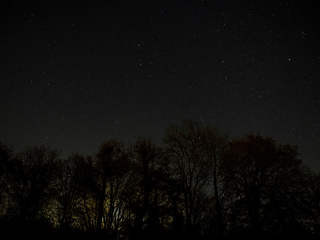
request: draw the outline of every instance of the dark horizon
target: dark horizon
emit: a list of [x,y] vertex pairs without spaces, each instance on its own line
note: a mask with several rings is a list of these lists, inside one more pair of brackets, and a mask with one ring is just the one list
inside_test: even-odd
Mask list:
[[[69,152],[64,151],[64,149],[49,145],[50,144],[33,144],[35,145],[27,144],[21,145],[21,148],[16,148],[13,144],[7,143],[2,141],[2,143],[6,145],[12,149],[14,154],[17,154],[24,151],[27,147],[49,147],[58,150],[60,154],[60,158],[66,160],[74,154],[81,154],[81,155],[95,158],[99,150],[99,147],[105,142],[112,140],[116,140],[122,142],[127,146],[133,145],[137,140],[142,139],[147,139],[151,140],[151,142],[157,146],[164,146],[163,140],[163,136],[160,138],[154,138],[151,136],[145,135],[137,135],[129,139],[123,140],[115,137],[111,137],[100,142],[92,151],[87,149],[83,151],[79,150],[72,150]],[[269,137],[282,144],[287,144],[298,147],[298,152],[299,154],[298,158],[302,160],[303,163],[313,171],[317,173],[320,172],[320,166],[308,163],[301,153],[298,145],[291,144],[290,142],[280,142],[272,136],[262,135],[264,137]],[[235,139],[240,139],[244,137],[249,134],[254,133],[252,131],[244,134],[243,136],[236,137],[232,137],[229,131],[223,129],[216,126],[211,126],[212,127],[216,127],[222,131],[228,134],[230,140]],[[197,122],[203,126],[209,126],[211,125],[206,124],[202,122]],[[172,124],[168,124],[164,130],[168,129]],[[258,131],[254,134],[260,134]]]
[[239,139],[229,139],[226,133],[214,127],[204,126],[192,120],[186,120],[177,125],[172,125],[167,129],[164,139],[165,147],[156,146],[150,139],[139,138],[130,147],[119,140],[110,140],[101,144],[96,155],[92,157],[76,154],[71,155],[69,159],[59,159],[59,150],[48,147],[29,147],[13,156],[11,150],[0,142],[0,224],[0,229],[4,234],[12,236],[17,233],[27,236],[35,236],[66,237],[71,236],[106,237],[111,240],[156,239],[250,239],[278,239],[298,237],[317,239],[320,233],[319,222],[320,213],[318,199],[320,188],[320,173],[316,173],[305,166],[299,158],[296,146],[281,144],[271,138],[251,133]]

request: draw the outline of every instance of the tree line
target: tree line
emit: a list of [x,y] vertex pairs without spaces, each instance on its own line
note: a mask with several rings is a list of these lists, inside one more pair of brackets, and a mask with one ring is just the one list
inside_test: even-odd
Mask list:
[[138,138],[135,143],[127,145],[120,141],[113,139],[103,142],[95,156],[87,156],[77,153],[72,154],[68,159],[61,159],[59,150],[44,146],[27,147],[16,155],[8,145],[0,143],[0,218],[2,231],[8,233],[28,234],[77,235],[105,236],[111,239],[135,239],[139,238],[174,239],[182,237],[186,239],[233,239],[238,237],[273,239],[288,237],[307,236],[316,238],[320,236],[320,174],[313,172],[301,163],[297,146],[279,144],[273,138],[251,133],[237,139],[232,139],[221,129],[202,125],[196,121],[186,120],[179,125],[171,125],[166,129],[162,146],[157,146],[149,139]]

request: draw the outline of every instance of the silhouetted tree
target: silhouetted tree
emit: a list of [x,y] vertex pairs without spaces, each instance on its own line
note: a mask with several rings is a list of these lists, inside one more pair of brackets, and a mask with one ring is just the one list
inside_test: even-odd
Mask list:
[[264,215],[263,210],[265,206],[287,198],[292,192],[301,170],[301,161],[296,157],[298,156],[297,147],[288,145],[283,145],[279,144],[271,138],[261,136],[261,135],[250,134],[240,139],[234,139],[230,142],[228,150],[223,153],[223,163],[224,177],[233,193],[233,202],[238,204],[238,208],[243,207],[246,211],[253,236],[261,236],[263,228],[262,220]]
[[133,238],[141,234],[142,230],[145,225],[149,228],[157,228],[159,225],[159,213],[158,202],[160,194],[160,186],[163,175],[164,166],[162,161],[163,157],[163,152],[161,148],[154,145],[150,139],[142,139],[140,137],[132,147],[131,157],[133,165],[133,170],[135,173],[135,178],[133,179],[135,183],[131,199],[126,199],[135,216],[133,224]]
[[296,208],[300,211],[301,217],[300,221],[304,224],[305,228],[314,234],[320,236],[320,173],[316,173],[312,172],[309,168],[305,167],[304,171],[300,180],[300,192],[294,196],[293,200]]
[[246,237],[275,239],[287,237],[316,237],[320,235],[320,174],[313,172],[302,164],[295,146],[279,144],[270,137],[263,137],[258,134],[247,134],[243,138],[229,140],[228,135],[220,129],[202,125],[196,121],[186,120],[180,125],[169,125],[163,139],[164,147],[156,146],[148,139],[139,138],[130,146],[114,139],[102,143],[95,158],[74,153],[66,160],[59,159],[60,151],[47,147],[27,147],[15,156],[10,147],[0,143],[0,230],[7,233],[17,229],[17,233],[48,233],[53,230],[54,223],[57,236],[71,233],[75,237],[77,232],[89,236],[106,236],[110,239],[170,239],[219,238],[228,237],[228,239]]
[[97,231],[100,231],[101,229],[103,217],[105,216],[105,203],[107,196],[109,201],[106,219],[106,228],[109,234],[113,223],[114,216],[115,206],[115,199],[119,186],[116,182],[119,178],[121,179],[125,173],[125,168],[127,167],[128,161],[127,162],[128,157],[126,152],[124,148],[124,144],[115,140],[110,140],[103,143],[100,147],[100,149],[97,155],[96,168],[98,179],[98,189],[98,206],[97,227]]
[[162,219],[168,219],[164,224],[169,232],[171,233],[173,239],[181,237],[181,234],[183,230],[184,224],[184,219],[182,211],[183,202],[182,195],[182,184],[180,180],[176,178],[176,174],[174,170],[168,161],[169,160],[166,156],[164,159],[166,163],[165,170],[163,176],[163,182],[161,185],[163,195],[161,205],[166,209],[163,209],[165,213],[166,217],[162,215]]
[[76,220],[76,211],[80,204],[82,195],[91,184],[92,186],[92,175],[89,180],[89,171],[93,169],[91,159],[82,155],[74,153],[66,160],[60,161],[58,172],[57,197],[57,215],[59,227],[60,230],[70,230],[71,226],[77,225]]
[[221,171],[222,155],[228,145],[229,139],[228,134],[218,128],[214,128],[210,126],[206,126],[201,129],[201,150],[209,171],[210,180],[212,181],[214,196],[213,201],[214,207],[217,217],[217,235],[223,235],[225,229],[224,222],[222,205],[221,201],[228,184],[222,184],[222,178],[223,172]]
[[196,204],[202,196],[203,191],[207,188],[209,181],[209,172],[207,167],[206,160],[203,155],[202,146],[202,126],[197,122],[190,120],[185,120],[181,126],[171,125],[166,129],[166,133],[163,140],[166,145],[166,150],[170,159],[170,162],[174,170],[174,174],[173,178],[177,179],[181,184],[183,200],[183,210],[186,229],[189,234],[194,231],[199,220],[199,216],[197,212]]
[[76,205],[75,212],[75,218],[78,219],[80,230],[87,232],[93,232],[96,230],[97,214],[97,193],[96,174],[94,162],[93,158],[89,156],[83,158],[80,154],[77,161],[76,161],[80,171],[79,187],[81,187],[80,198],[80,202]]
[[53,150],[49,147],[39,146],[41,147],[27,147],[16,156],[12,163],[13,166],[10,178],[10,189],[9,193],[10,201],[10,207],[14,212],[22,223],[29,222],[45,216],[47,213],[46,209],[55,194],[56,186],[55,188],[57,172],[57,163],[60,153],[58,150],[54,149]]

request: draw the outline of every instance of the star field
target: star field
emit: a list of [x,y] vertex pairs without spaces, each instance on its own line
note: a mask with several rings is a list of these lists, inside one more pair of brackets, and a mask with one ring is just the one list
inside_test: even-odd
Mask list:
[[17,151],[28,145],[47,145],[63,150],[63,158],[74,152],[94,154],[102,142],[114,137],[120,140],[132,142],[137,136],[150,137],[159,144],[169,123],[179,124],[183,119],[189,118],[226,129],[232,137],[242,137],[245,133],[255,132],[272,137],[281,143],[298,145],[302,160],[313,169],[320,171],[320,73],[319,23],[320,9],[318,4],[292,3],[288,1],[246,1],[160,1],[104,1],[89,3],[44,1],[40,3],[13,2],[1,3],[2,29],[1,44],[0,141],[13,145]]

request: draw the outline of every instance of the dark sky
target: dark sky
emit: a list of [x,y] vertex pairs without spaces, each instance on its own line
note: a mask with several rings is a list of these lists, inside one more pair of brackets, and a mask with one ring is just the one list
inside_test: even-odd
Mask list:
[[186,118],[217,126],[228,131],[232,137],[242,137],[245,133],[258,132],[264,136],[270,136],[280,143],[287,143],[298,146],[303,161],[315,171],[320,171],[320,10],[318,1],[243,1],[239,0],[199,1],[158,0],[146,1],[117,1],[29,1],[9,1],[0,3],[1,20],[0,127],[0,141],[13,145],[15,150],[20,150],[27,145],[48,145],[62,150],[64,158],[75,152],[94,154],[102,142],[114,137],[125,142],[133,142],[137,136],[150,137],[157,143],[161,143],[165,128],[171,123],[178,124]]

